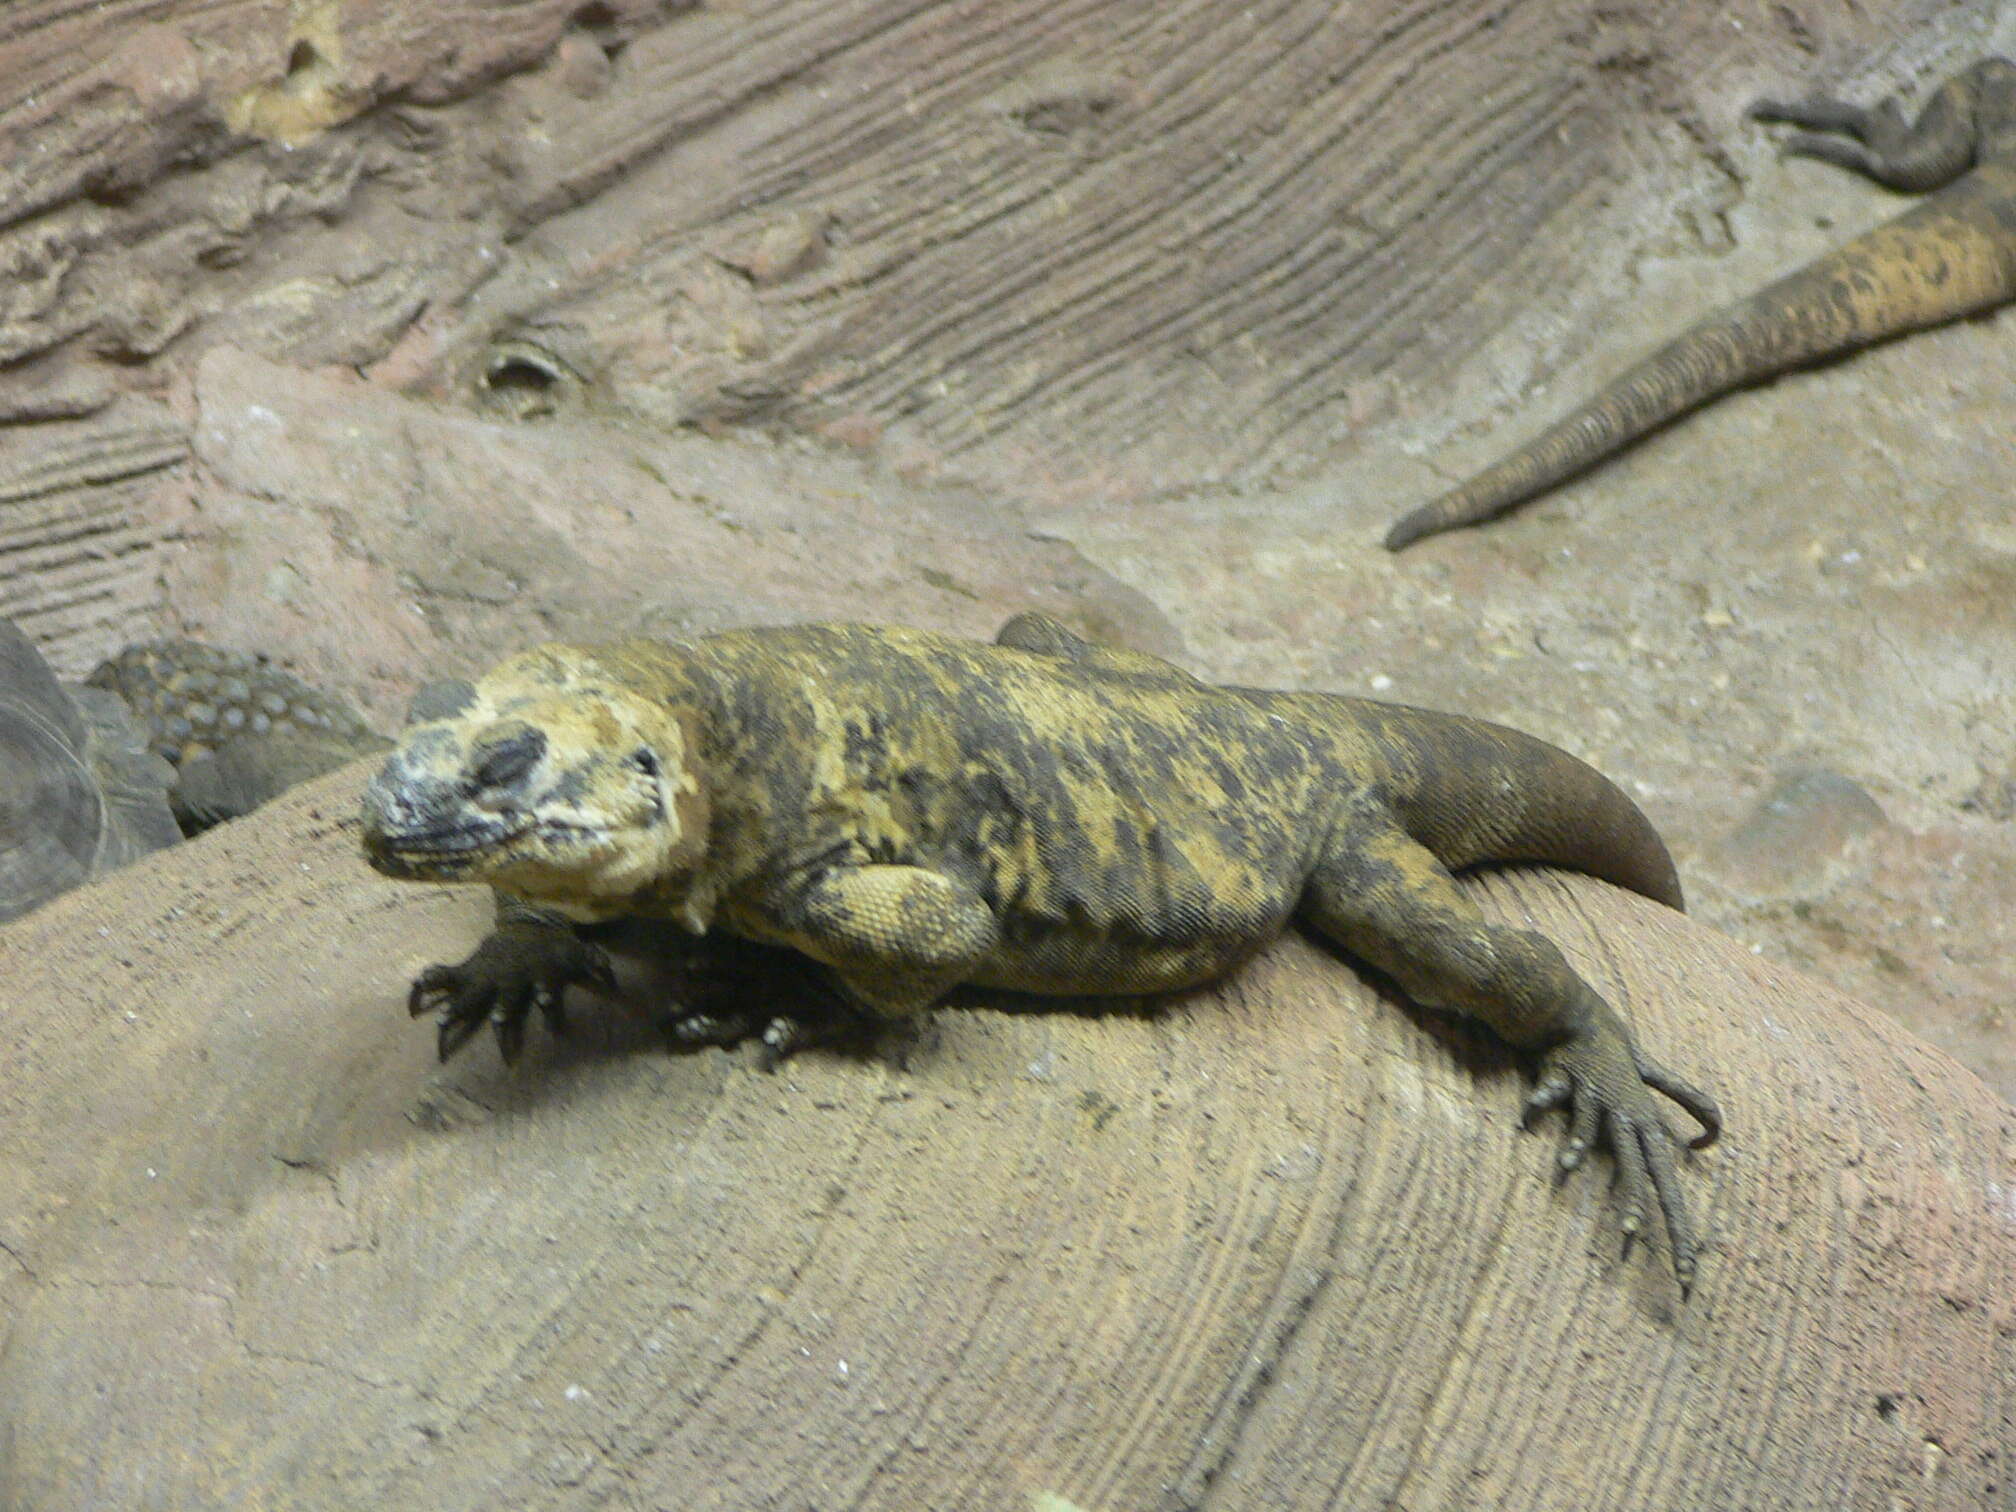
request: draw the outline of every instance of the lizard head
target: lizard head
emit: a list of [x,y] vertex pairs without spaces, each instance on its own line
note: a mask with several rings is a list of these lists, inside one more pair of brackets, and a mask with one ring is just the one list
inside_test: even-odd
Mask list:
[[707,798],[693,765],[695,725],[689,715],[626,686],[581,649],[550,645],[505,662],[464,692],[458,705],[441,717],[408,728],[366,790],[363,805],[364,849],[369,864],[389,877],[446,882],[487,882],[506,892],[591,916],[622,911],[624,902],[649,887],[676,890],[705,850]]

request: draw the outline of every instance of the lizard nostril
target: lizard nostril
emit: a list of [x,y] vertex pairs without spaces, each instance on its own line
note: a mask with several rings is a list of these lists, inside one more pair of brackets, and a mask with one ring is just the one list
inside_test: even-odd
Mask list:
[[528,727],[522,727],[484,749],[471,777],[472,786],[479,791],[507,788],[521,782],[542,760],[546,750],[546,741],[542,732]]

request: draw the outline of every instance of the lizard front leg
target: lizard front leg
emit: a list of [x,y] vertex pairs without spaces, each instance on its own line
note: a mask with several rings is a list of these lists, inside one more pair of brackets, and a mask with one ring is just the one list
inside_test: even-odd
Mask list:
[[776,938],[827,966],[846,995],[861,1007],[881,1017],[902,1017],[928,1008],[969,975],[999,941],[998,923],[977,892],[937,872],[920,867],[873,864],[826,869],[791,890],[772,909],[771,929]]
[[462,963],[430,965],[414,979],[409,994],[409,1012],[415,1017],[438,1010],[437,1055],[445,1063],[488,1022],[493,1026],[500,1054],[507,1063],[514,1061],[522,1048],[527,1017],[536,1007],[556,1037],[567,1031],[563,992],[576,982],[609,992],[617,985],[607,955],[600,947],[582,938],[575,924],[559,913],[499,894],[496,898],[496,922],[491,934]]
[[1704,1147],[1720,1134],[1720,1114],[1713,1101],[1645,1056],[1622,1018],[1571,968],[1557,947],[1536,933],[1493,924],[1465,897],[1436,857],[1393,824],[1367,818],[1344,828],[1306,886],[1301,912],[1314,927],[1392,978],[1422,1004],[1456,1010],[1483,1022],[1512,1044],[1539,1056],[1540,1082],[1524,1108],[1525,1125],[1552,1108],[1570,1109],[1570,1129],[1558,1161],[1563,1172],[1574,1169],[1599,1139],[1613,1151],[1621,1186],[1626,1247],[1646,1232],[1655,1205],[1664,1218],[1676,1277],[1684,1295],[1694,1278],[1700,1245],[1685,1207],[1676,1166],[1677,1138],[1664,1119],[1654,1090],[1678,1103],[1704,1126],[1691,1147]]
[[[776,892],[739,925],[748,932],[771,943],[784,944],[823,965],[846,1005],[880,1025],[929,1008],[968,976],[1000,940],[998,923],[978,894],[942,874],[920,867],[871,864],[826,868]],[[810,1045],[855,1038],[862,1026],[831,1015],[780,1014],[761,1034],[769,1064]]]

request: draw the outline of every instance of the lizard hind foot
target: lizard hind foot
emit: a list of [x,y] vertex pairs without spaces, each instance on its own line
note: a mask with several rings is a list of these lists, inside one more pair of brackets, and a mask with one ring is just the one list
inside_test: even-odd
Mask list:
[[1701,1245],[1685,1205],[1678,1170],[1678,1139],[1660,1111],[1653,1092],[1669,1097],[1703,1124],[1703,1133],[1688,1143],[1700,1149],[1720,1135],[1721,1116],[1712,1099],[1642,1056],[1622,1038],[1598,1034],[1572,1038],[1545,1055],[1540,1080],[1522,1109],[1522,1126],[1530,1129],[1541,1115],[1560,1108],[1569,1115],[1569,1128],[1556,1159],[1556,1180],[1566,1179],[1598,1144],[1607,1146],[1615,1163],[1624,1253],[1649,1236],[1654,1221],[1663,1222],[1674,1272],[1684,1299],[1690,1292],[1697,1273]]
[[672,1006],[662,1020],[665,1031],[678,1045],[729,1049],[751,1039],[759,1040],[761,1068],[770,1070],[804,1049],[821,1048],[853,1049],[872,1045],[875,1028],[872,1016],[851,1004],[826,971],[797,953],[724,937],[710,937],[707,948],[686,960],[670,986]]

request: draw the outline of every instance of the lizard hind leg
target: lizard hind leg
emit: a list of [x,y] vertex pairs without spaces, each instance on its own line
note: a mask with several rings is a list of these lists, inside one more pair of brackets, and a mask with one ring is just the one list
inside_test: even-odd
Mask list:
[[1150,653],[1096,643],[1081,636],[1050,615],[1037,611],[1025,611],[1010,618],[996,634],[995,645],[1061,658],[1111,673],[1150,678],[1169,678],[1184,682],[1196,682],[1194,676],[1178,666]]
[[1342,831],[1306,886],[1300,912],[1313,927],[1400,984],[1416,1001],[1464,1013],[1538,1057],[1540,1080],[1523,1113],[1523,1124],[1554,1108],[1567,1111],[1571,1124],[1557,1164],[1562,1174],[1575,1169],[1595,1144],[1608,1145],[1616,1164],[1626,1248],[1648,1234],[1655,1213],[1663,1220],[1675,1273],[1684,1295],[1694,1280],[1700,1246],[1678,1178],[1677,1137],[1666,1121],[1656,1092],[1672,1099],[1704,1125],[1691,1146],[1704,1147],[1720,1134],[1720,1113],[1711,1099],[1643,1055],[1629,1026],[1544,936],[1488,922],[1433,854],[1390,823],[1360,822]]
[[1872,110],[1826,96],[1795,103],[1759,99],[1748,111],[1754,120],[1806,128],[1784,139],[1783,153],[1826,161],[1902,192],[1922,193],[1941,187],[1969,169],[1977,159],[1980,131],[1977,115],[1987,65],[1980,65],[1951,79],[1936,92],[1914,122],[1907,118],[1895,97]]

